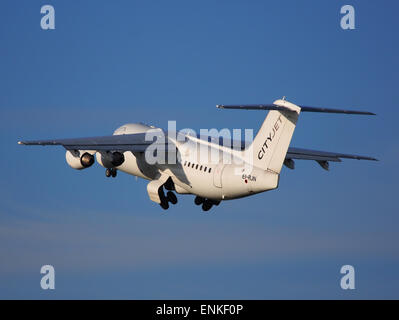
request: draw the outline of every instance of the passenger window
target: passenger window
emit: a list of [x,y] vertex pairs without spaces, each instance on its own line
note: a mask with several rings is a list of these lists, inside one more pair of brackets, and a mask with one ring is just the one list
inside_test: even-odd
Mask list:
[[190,167],[190,162],[188,162],[188,167]]
[[203,167],[203,166],[201,164],[200,169],[201,172]]
[[199,165],[197,163],[196,168],[197,170],[199,166]]
[[184,163],[184,166],[186,166],[187,162],[186,160]]
[[209,173],[211,173],[211,168],[209,168]]
[[204,169],[205,173],[207,171],[207,167],[205,167]]
[[193,163],[191,167],[194,168],[195,164]]

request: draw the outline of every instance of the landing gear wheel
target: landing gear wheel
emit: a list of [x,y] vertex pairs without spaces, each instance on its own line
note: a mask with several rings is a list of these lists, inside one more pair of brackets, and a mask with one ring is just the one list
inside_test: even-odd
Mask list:
[[202,205],[202,210],[205,211],[209,211],[211,209],[212,205],[212,203],[206,200]]
[[110,177],[112,174],[111,169],[107,168],[105,172],[106,177]]
[[112,170],[111,173],[111,174],[114,179],[117,175],[117,169],[113,168],[114,169],[110,169]]
[[204,201],[204,199],[200,197],[196,196],[194,200],[194,203],[197,205],[201,205]]
[[167,201],[164,201],[160,203],[160,206],[165,210],[167,210],[169,207],[169,205]]
[[167,200],[171,203],[175,205],[178,201],[177,197],[176,196],[172,191],[168,191],[166,195]]

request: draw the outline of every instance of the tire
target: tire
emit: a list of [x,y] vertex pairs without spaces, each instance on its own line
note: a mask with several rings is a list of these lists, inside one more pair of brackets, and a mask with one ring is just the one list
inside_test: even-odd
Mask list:
[[213,201],[213,205],[218,206],[220,206],[218,205],[222,202],[220,201]]
[[169,205],[167,201],[163,202],[161,202],[160,205],[164,210],[167,210],[169,207]]
[[116,169],[112,169],[112,170],[111,174],[114,179],[117,175],[117,170]]
[[111,175],[112,174],[110,169],[108,167],[105,172],[106,177],[110,177]]
[[204,199],[200,197],[196,196],[194,200],[194,203],[197,205],[202,205],[200,204],[204,203]]
[[167,198],[168,201],[175,205],[178,201],[178,200],[176,196],[172,191],[168,191],[167,194],[166,198]]
[[213,204],[208,201],[205,201],[202,205],[202,210],[205,211],[209,211],[211,209],[212,205]]

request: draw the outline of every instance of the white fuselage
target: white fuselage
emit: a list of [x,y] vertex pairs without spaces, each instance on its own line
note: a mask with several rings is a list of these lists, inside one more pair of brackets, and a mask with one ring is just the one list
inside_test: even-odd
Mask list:
[[[177,141],[173,141],[179,151],[180,160],[175,162],[162,164],[158,163],[149,165],[146,160],[144,152],[136,153],[128,152],[124,152],[125,163],[115,168],[122,172],[149,180],[155,180],[162,175],[166,175],[170,177],[174,183],[176,192],[182,194],[193,194],[201,197],[218,201],[239,198],[251,195],[257,193],[277,188],[278,184],[279,175],[252,166],[246,161],[244,152],[223,147],[217,144],[191,137],[188,138],[194,143],[180,143]],[[200,156],[200,152],[204,147],[208,148],[207,157]],[[226,158],[231,159],[228,164],[223,161],[223,152],[226,160]],[[221,159],[216,161],[211,158],[216,155]]]
[[218,205],[222,200],[235,199],[278,188],[280,173],[284,165],[294,170],[294,159],[316,160],[324,169],[328,170],[328,161],[338,161],[342,158],[377,160],[369,157],[340,154],[295,148],[289,153],[289,147],[301,111],[358,114],[374,114],[367,112],[307,107],[301,107],[283,99],[274,101],[272,105],[218,105],[217,108],[261,110],[269,110],[259,130],[249,146],[244,149],[240,145],[238,149],[223,146],[218,142],[198,139],[195,134],[176,133],[169,129],[166,135],[162,129],[140,123],[125,124],[114,131],[113,136],[47,140],[19,141],[22,145],[63,145],[66,150],[66,161],[72,169],[81,170],[88,168],[94,164],[94,154],[100,165],[106,168],[105,173],[106,177],[117,177],[117,170],[149,180],[147,190],[150,200],[159,204],[165,210],[169,208],[169,203],[174,204],[178,202],[175,193],[196,195],[194,203],[202,206],[203,211],[207,211],[214,205]]

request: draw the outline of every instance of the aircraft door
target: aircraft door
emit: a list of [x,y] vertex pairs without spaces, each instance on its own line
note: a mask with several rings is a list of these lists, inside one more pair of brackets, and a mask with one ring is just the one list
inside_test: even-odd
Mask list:
[[223,163],[219,163],[214,169],[213,180],[214,185],[217,187],[221,188],[222,186],[222,176],[223,170],[225,165]]

